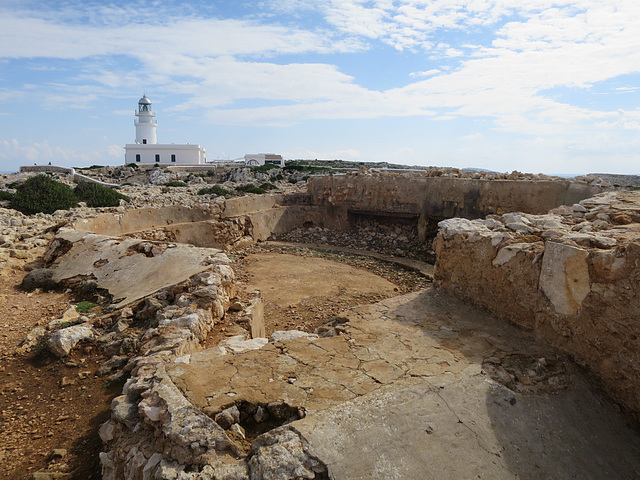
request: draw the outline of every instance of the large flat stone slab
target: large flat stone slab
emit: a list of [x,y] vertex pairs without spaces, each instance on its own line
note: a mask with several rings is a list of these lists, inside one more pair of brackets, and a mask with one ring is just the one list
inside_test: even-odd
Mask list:
[[145,297],[163,288],[182,282],[197,273],[207,270],[220,254],[224,255],[221,250],[206,248],[199,248],[183,244],[156,243],[135,239],[111,237],[78,231],[68,231],[62,233],[57,237],[59,241],[72,243],[72,248],[57,260],[53,277],[54,282],[59,282],[78,276],[94,278],[98,287],[109,291],[118,307],[122,306]]

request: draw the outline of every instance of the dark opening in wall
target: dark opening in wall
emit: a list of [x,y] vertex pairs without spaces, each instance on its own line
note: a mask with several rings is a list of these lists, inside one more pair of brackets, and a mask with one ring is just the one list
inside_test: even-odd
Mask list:
[[348,210],[347,215],[348,227],[360,240],[359,248],[405,257],[409,254],[413,258],[432,263],[435,259],[432,250],[432,241],[437,231],[437,222],[434,229],[430,224],[427,230],[430,235],[425,238],[424,234],[421,230],[419,214],[410,212],[390,212],[363,210]]

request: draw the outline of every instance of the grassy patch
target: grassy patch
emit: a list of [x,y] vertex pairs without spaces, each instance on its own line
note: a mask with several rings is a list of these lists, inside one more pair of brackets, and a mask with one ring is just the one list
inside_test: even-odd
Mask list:
[[76,306],[76,310],[81,313],[87,313],[93,308],[97,306],[96,304],[88,301],[82,301]]

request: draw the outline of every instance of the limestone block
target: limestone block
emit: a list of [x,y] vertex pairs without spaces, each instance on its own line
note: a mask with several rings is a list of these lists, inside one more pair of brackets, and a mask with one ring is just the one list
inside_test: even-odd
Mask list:
[[282,341],[291,340],[299,338],[305,338],[311,340],[317,339],[318,335],[314,334],[310,334],[306,332],[297,330],[290,330],[286,331],[274,331],[270,338],[271,342],[275,342]]
[[627,273],[627,264],[625,258],[616,256],[616,251],[598,251],[592,253],[592,263],[595,271],[596,277],[611,281],[619,280],[625,277]]
[[591,290],[590,280],[587,260],[589,253],[585,250],[569,245],[552,242],[547,242],[542,264],[539,284],[543,291],[554,307],[556,312],[565,315],[573,315],[579,312],[583,301]]
[[503,225],[501,222],[495,219],[491,218],[488,218],[480,221],[482,224],[491,229],[502,227]]
[[251,480],[282,480],[295,478],[306,479],[313,479],[327,473],[326,466],[310,452],[308,444],[300,434],[294,430],[287,427],[280,427],[258,437],[252,445],[251,450],[252,455],[249,464],[251,475]]
[[530,234],[534,232],[534,229],[530,226],[523,222],[510,222],[505,225],[509,228],[509,229],[519,233]]
[[499,250],[498,253],[491,263],[495,266],[500,266],[508,262],[512,259],[520,252],[534,245],[535,244],[529,243],[514,243],[516,244],[511,244],[504,247]]
[[256,338],[249,340],[245,340],[244,335],[236,335],[222,340],[218,345],[226,350],[224,351],[229,351],[233,353],[237,353],[241,352],[245,350],[256,350],[261,348],[268,343],[268,339],[264,338]]
[[502,216],[502,220],[505,224],[514,223],[519,223],[530,224],[531,222],[524,214],[520,213],[507,213]]
[[251,338],[264,338],[266,335],[264,320],[264,306],[260,297],[259,297],[252,300],[250,305],[247,307],[246,311],[250,318]]
[[81,325],[76,325],[57,331],[49,338],[48,343],[49,348],[53,353],[59,357],[65,357],[79,342],[87,340],[93,340],[95,337],[93,330],[89,327]]
[[451,219],[444,220],[438,223],[440,230],[440,234],[445,238],[449,238],[457,234],[463,234],[470,235],[482,233],[489,233],[491,230],[480,221],[473,221],[462,218],[449,218]]

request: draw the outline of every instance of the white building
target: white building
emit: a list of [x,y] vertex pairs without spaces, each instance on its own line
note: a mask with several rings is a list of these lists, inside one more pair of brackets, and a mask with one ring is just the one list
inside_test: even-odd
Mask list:
[[136,118],[134,122],[136,129],[136,139],[134,144],[125,144],[125,164],[135,163],[140,164],[181,165],[197,165],[204,164],[206,160],[206,153],[204,148],[193,144],[161,144],[157,143],[155,112],[152,111],[150,99],[145,95],[138,101],[138,109],[135,113]]
[[245,166],[261,166],[265,164],[272,164],[281,167],[285,167],[285,162],[281,155],[271,154],[247,154],[244,156]]

